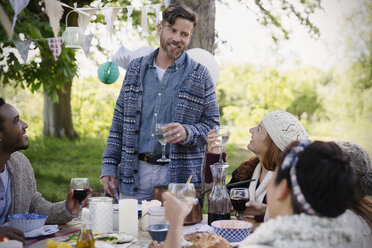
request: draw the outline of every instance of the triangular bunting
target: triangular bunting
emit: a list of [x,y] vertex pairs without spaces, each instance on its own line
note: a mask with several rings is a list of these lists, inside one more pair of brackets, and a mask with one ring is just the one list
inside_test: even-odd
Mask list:
[[89,15],[86,15],[79,13],[78,22],[78,26],[82,28],[83,33],[84,33],[89,23],[92,16],[95,15],[98,9],[93,9],[95,8],[89,9],[85,9],[90,7],[86,5],[84,6],[84,12],[88,14]]
[[87,34],[89,35],[85,35],[85,41],[82,47],[83,50],[87,58],[88,56],[89,58],[89,52],[91,44],[92,39],[94,35],[92,34]]
[[45,11],[49,18],[49,21],[53,31],[54,37],[55,38],[57,39],[60,28],[59,23],[62,17],[64,11],[62,6],[59,1],[55,0],[44,0],[45,6]]
[[142,9],[141,18],[141,26],[144,32],[148,32],[148,24],[147,15],[149,7],[148,5],[144,5],[146,6],[142,6],[141,11]]
[[51,51],[55,59],[55,61],[57,61],[61,52],[61,48],[63,43],[61,37],[56,38],[58,39],[52,38],[46,38],[46,42],[47,41]]
[[13,33],[14,29],[18,14],[28,5],[29,1],[30,0],[10,0],[10,3],[15,13],[14,14],[12,27],[11,29]]
[[156,20],[156,26],[159,22],[159,18],[160,14],[161,3],[155,5]]
[[23,41],[15,41],[14,43],[22,58],[24,62],[25,63],[26,63],[30,46],[31,42],[30,40],[27,40]]
[[111,39],[112,37],[112,35],[113,23],[116,18],[116,16],[120,8],[116,8],[108,7],[110,8],[105,8],[104,11],[105,16],[105,20],[107,24],[107,30],[110,37]]
[[127,24],[126,22],[125,30],[129,29],[128,28],[129,22],[130,24],[132,20],[131,16],[133,12],[134,7],[132,6],[128,6],[126,7],[127,9]]

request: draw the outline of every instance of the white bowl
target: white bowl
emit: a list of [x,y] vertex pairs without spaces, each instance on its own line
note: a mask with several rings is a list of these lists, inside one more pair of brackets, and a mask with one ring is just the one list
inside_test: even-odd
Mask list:
[[47,215],[35,214],[30,213],[32,214],[13,214],[8,216],[8,221],[9,225],[22,231],[25,233],[39,228],[43,226],[44,225],[47,218]]

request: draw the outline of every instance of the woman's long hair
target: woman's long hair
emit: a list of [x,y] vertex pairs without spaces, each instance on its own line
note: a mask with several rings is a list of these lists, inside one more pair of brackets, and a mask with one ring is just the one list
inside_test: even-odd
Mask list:
[[366,196],[365,197],[359,200],[355,199],[353,199],[351,204],[349,208],[356,214],[361,216],[367,223],[370,227],[372,230],[372,199],[371,199]]
[[[268,134],[266,138],[265,139],[266,148],[262,158],[261,164],[268,170],[270,171],[274,171],[276,167],[277,161],[279,160],[281,152],[280,150],[275,144],[269,135]],[[260,161],[258,157],[254,156],[248,160],[242,162],[240,166],[238,167],[238,171],[235,177],[240,181],[246,180],[251,178],[255,169],[257,165]]]

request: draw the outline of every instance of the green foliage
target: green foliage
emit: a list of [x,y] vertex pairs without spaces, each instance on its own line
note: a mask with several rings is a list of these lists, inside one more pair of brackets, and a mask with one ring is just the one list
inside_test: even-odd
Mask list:
[[88,177],[92,188],[95,191],[103,192],[103,188],[99,179],[103,150],[105,146],[105,141],[103,138],[81,137],[73,142],[67,139],[61,139],[49,137],[38,136],[29,140],[29,148],[23,152],[28,158],[33,166],[38,188],[45,198],[51,201],[60,201],[66,198],[70,183],[71,177]]

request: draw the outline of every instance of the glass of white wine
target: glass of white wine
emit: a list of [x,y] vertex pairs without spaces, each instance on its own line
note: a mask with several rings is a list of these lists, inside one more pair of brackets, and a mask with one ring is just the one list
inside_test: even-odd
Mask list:
[[156,137],[161,145],[162,145],[162,157],[156,161],[159,162],[170,162],[171,160],[165,156],[166,142],[165,144],[166,137],[163,136],[166,131],[167,133],[166,124],[167,123],[156,123],[155,128],[155,133]]
[[231,133],[228,126],[222,125],[220,126],[215,126],[214,129],[216,129],[216,133],[218,136],[218,143],[219,143],[221,147],[220,148],[220,155],[219,162],[220,164],[224,163],[222,157],[223,148],[227,143],[229,139]]
[[[191,203],[189,202],[195,201],[195,191],[194,184],[188,183],[170,183],[168,186],[168,192],[172,193],[175,196],[181,201]],[[182,247],[188,247],[193,245],[193,243],[184,239],[183,234],[181,243]],[[188,214],[192,210],[192,206],[191,205]]]

